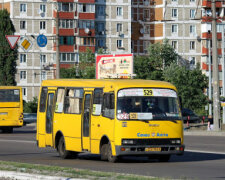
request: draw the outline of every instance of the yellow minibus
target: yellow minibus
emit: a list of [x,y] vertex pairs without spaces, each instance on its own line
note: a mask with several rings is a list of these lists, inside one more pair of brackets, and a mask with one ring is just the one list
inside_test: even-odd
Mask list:
[[120,157],[128,155],[139,156],[146,156],[157,159],[164,162],[169,160],[172,154],[178,155],[182,155],[184,151],[183,138],[183,125],[180,107],[176,89],[173,85],[167,82],[148,80],[99,80],[60,79],[56,80],[44,80],[41,87],[38,106],[37,119],[37,136],[36,134],[37,143],[40,148],[49,146],[56,148],[59,154],[63,158],[75,157],[79,152],[89,152],[95,154],[100,154],[102,160],[107,160],[111,162],[116,162]]
[[13,86],[0,86],[0,130],[1,130],[5,133],[12,133],[14,127],[19,127],[23,126],[23,106],[22,89],[21,87]]

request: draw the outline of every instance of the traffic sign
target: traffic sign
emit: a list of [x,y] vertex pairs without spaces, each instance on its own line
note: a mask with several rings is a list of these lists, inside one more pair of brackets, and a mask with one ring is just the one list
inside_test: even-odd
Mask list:
[[19,35],[5,35],[6,38],[12,50],[13,49],[14,49],[16,44],[20,37]]
[[39,47],[45,47],[47,44],[47,37],[46,36],[41,34],[41,36],[40,34],[37,38],[37,43]]
[[21,48],[25,51],[29,51],[29,50],[32,46],[32,42],[30,41],[28,37],[24,36],[25,37],[21,37],[20,44]]

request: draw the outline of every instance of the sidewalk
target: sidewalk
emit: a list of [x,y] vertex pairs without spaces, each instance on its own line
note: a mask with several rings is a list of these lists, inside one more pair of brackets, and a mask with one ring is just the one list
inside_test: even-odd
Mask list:
[[184,135],[201,136],[225,136],[225,126],[223,123],[222,127],[222,131],[212,131],[214,130],[208,131],[207,128],[208,124],[206,123],[203,124],[201,123],[197,124],[188,124],[190,125],[184,124]]
[[4,171],[0,170],[0,180],[84,180],[86,179],[74,178],[65,177],[55,176],[42,175],[34,174],[25,173],[9,171]]

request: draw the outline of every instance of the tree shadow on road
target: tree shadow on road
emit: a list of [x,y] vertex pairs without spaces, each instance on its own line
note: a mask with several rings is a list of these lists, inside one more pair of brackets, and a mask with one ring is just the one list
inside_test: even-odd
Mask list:
[[[225,154],[217,154],[209,153],[193,152],[189,152],[185,151],[183,156],[172,155],[170,159],[169,163],[178,162],[184,162],[205,161],[220,160],[225,159]],[[158,163],[157,159],[148,159],[148,157],[144,156],[139,157],[135,156],[123,156],[119,161],[119,163],[152,163],[156,162]],[[99,155],[87,154],[81,154],[83,153],[79,154],[78,159],[82,160],[101,161]],[[163,163],[167,163],[169,162],[165,162]]]

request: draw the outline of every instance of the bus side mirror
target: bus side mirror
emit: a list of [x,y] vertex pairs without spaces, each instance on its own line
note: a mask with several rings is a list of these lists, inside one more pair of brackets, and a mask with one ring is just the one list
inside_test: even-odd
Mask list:
[[182,104],[182,100],[181,96],[179,96],[179,100],[181,111],[183,106]]

